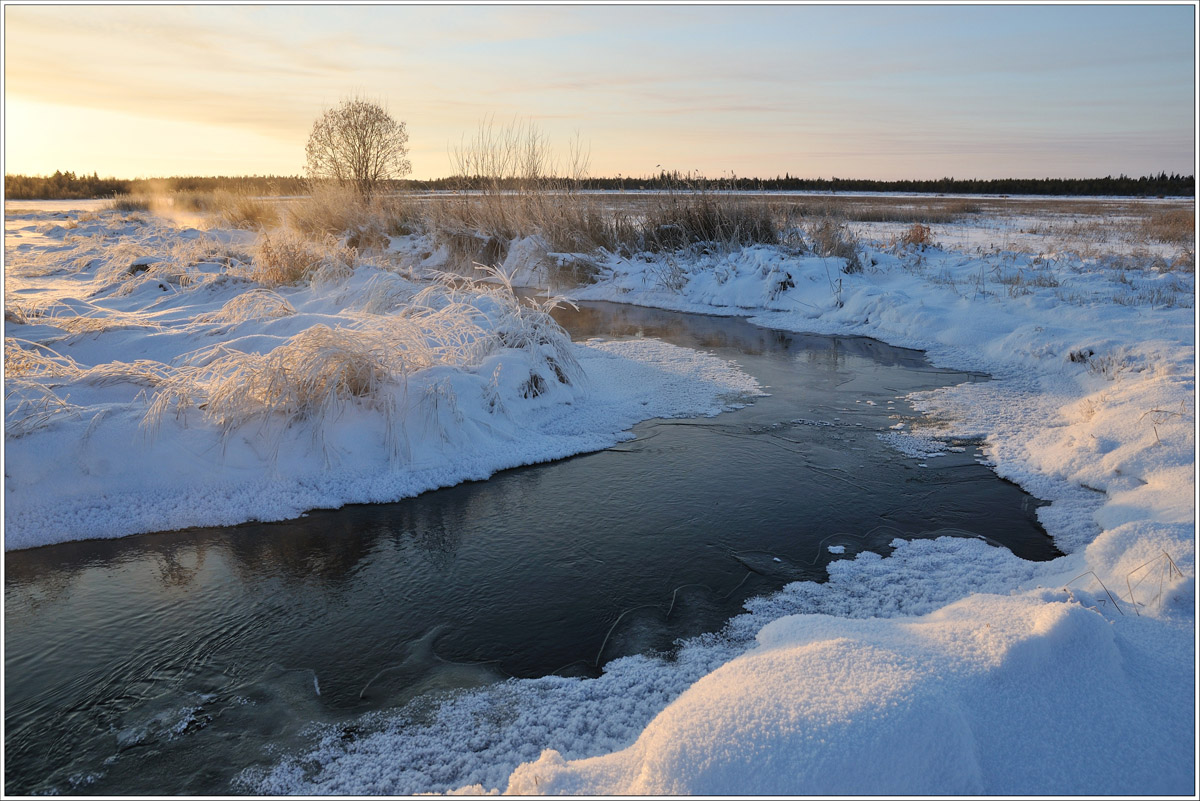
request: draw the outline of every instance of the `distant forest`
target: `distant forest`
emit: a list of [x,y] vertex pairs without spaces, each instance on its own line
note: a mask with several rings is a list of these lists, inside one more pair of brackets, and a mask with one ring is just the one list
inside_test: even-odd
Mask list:
[[99,178],[94,172],[91,176],[58,171],[50,176],[5,175],[5,199],[73,199],[100,198],[121,195],[163,192],[206,192],[220,190],[279,196],[307,194],[308,184],[304,178],[296,176],[194,177],[177,177],[158,179],[133,179]]
[[[656,175],[641,177],[591,178],[568,182],[562,179],[545,179],[546,186],[568,186],[579,190],[732,191],[887,192],[938,194],[1040,195],[1104,195],[1150,197],[1195,197],[1195,177],[1163,173],[1135,178],[1124,175],[1085,179],[1044,178],[1036,179],[954,179],[881,181],[860,179],[794,177],[789,174],[766,179],[731,176],[717,179],[665,171]],[[301,176],[186,177],[124,180],[57,171],[51,176],[5,175],[5,199],[80,199],[165,191],[186,192],[230,191],[247,194],[282,196],[307,194],[308,182]],[[407,180],[390,182],[394,190],[463,190],[494,185],[490,178],[457,176],[426,181]],[[514,187],[529,183],[514,180],[501,185]]]

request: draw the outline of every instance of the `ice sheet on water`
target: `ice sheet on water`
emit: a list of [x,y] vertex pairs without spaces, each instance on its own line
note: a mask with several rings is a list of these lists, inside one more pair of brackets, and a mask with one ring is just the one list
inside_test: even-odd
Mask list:
[[950,446],[942,440],[934,437],[909,431],[890,431],[877,434],[878,438],[892,448],[907,456],[917,459],[926,459],[946,455],[950,450]]

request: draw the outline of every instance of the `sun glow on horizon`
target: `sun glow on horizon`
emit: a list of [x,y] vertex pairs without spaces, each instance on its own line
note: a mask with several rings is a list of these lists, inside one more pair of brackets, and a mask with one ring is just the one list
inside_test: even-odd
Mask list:
[[5,170],[6,174],[49,175],[58,170],[87,174],[98,173],[103,177],[142,178],[210,174],[214,162],[227,166],[222,175],[273,174],[288,175],[301,173],[303,153],[295,153],[295,143],[282,141],[247,130],[164,119],[117,111],[44,103],[9,94],[5,100]]

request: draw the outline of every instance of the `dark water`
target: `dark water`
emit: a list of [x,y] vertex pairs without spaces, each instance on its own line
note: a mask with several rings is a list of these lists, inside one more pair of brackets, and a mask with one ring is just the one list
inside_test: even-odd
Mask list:
[[438,690],[551,673],[593,675],[614,656],[670,648],[676,638],[718,629],[749,598],[798,579],[823,580],[827,561],[871,549],[885,554],[892,539],[957,534],[988,537],[1030,560],[1058,555],[1033,516],[1038,502],[975,462],[975,448],[922,462],[885,448],[876,434],[915,416],[897,395],[983,377],[931,369],[921,355],[865,339],[790,335],[732,320],[597,304],[560,317],[577,339],[592,336],[654,336],[735,359],[773,393],[736,412],[697,420],[650,421],[635,428],[637,438],[606,451],[512,471],[394,504],[349,507],[283,523],[181,531],[7,553],[5,588],[5,793],[228,794],[231,779],[248,766],[273,764],[283,752],[300,746],[307,723],[343,721]]

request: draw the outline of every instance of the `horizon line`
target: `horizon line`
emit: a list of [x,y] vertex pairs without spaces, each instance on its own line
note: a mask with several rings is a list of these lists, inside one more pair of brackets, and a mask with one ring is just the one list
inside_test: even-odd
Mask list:
[[[389,182],[422,183],[460,179],[469,180],[487,179],[514,182],[530,180],[541,181],[569,181],[579,183],[591,181],[623,181],[681,179],[712,182],[773,181],[841,181],[891,184],[900,183],[932,183],[944,181],[1066,181],[1157,179],[1161,177],[1184,179],[1196,177],[1194,172],[1186,174],[1161,170],[1134,176],[1126,173],[1073,177],[1060,175],[1028,176],[1013,175],[988,177],[944,175],[933,178],[912,177],[893,179],[839,176],[809,176],[793,175],[789,171],[771,176],[745,176],[735,175],[712,177],[705,174],[673,170],[641,175],[600,175],[577,178],[549,175],[534,179],[519,177],[468,176],[457,174],[428,178],[400,178],[382,179]],[[311,180],[302,174],[263,173],[241,174],[183,174],[124,177],[112,175],[99,176],[98,171],[57,170],[47,174],[4,173],[3,179],[15,178],[48,179],[58,175],[72,175],[77,179],[94,177],[100,180],[125,182],[188,179],[266,179]]]

